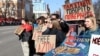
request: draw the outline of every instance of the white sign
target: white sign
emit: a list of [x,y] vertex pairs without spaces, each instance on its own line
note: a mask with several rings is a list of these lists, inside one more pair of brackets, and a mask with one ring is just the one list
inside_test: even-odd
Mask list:
[[91,39],[89,52],[88,56],[100,56],[100,35],[92,35]]

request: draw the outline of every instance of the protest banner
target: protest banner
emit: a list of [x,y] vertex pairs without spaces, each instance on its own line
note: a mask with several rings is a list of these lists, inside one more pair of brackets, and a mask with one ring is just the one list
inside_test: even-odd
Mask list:
[[46,53],[46,52],[50,51],[50,50],[55,48],[56,39],[56,35],[40,35],[42,36],[37,36],[39,37],[35,39],[35,44],[36,52],[42,53]]
[[17,35],[21,35],[24,30],[25,29],[20,26],[19,26],[15,29],[14,33]]
[[90,43],[90,38],[79,38],[79,36],[77,36],[77,38],[72,42],[76,44],[73,46],[66,44],[67,37],[65,40],[60,46],[50,51],[43,56],[88,56],[89,45]]
[[63,5],[64,11],[64,20],[68,21],[79,20],[84,20],[84,19],[87,15],[94,16],[94,12],[92,2],[91,4],[91,0],[84,0],[82,1],[73,3],[69,4],[71,3]]
[[74,24],[69,24],[69,30],[67,34],[66,33],[67,39],[66,40],[66,44],[70,46],[74,46],[74,42],[73,41],[75,40],[77,33],[76,29],[76,25]]
[[92,35],[90,43],[90,47],[88,56],[100,56],[100,35]]

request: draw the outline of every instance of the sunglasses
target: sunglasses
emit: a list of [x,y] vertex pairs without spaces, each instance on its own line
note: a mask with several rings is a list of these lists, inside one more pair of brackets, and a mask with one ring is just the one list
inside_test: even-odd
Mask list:
[[45,23],[50,23],[52,22],[45,21]]
[[46,23],[48,23],[48,21],[43,22]]

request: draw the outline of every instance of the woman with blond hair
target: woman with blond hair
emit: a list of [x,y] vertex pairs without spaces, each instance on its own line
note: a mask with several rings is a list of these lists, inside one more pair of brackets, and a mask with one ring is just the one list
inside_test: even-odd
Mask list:
[[[96,22],[96,18],[94,17],[86,17],[85,22],[84,21],[85,26],[87,29],[83,34],[83,35],[78,36],[81,38],[86,38],[84,39],[88,38],[86,39],[91,39],[92,34],[100,34],[100,29]],[[83,55],[84,56],[88,56],[89,49],[90,45],[90,41],[88,42],[84,42],[80,44],[82,44],[86,47],[80,50],[82,51],[80,52],[81,56]]]
[[96,18],[94,17],[87,17],[85,20],[85,24],[84,22],[86,29],[87,27],[87,31],[84,31],[86,32],[82,35],[84,36],[85,35],[90,38],[92,34],[100,34],[100,29],[96,22]]
[[[43,56],[88,56],[89,49],[90,43],[89,41],[87,42],[88,41],[84,42],[86,41],[82,42],[77,42],[79,41],[75,42],[77,44],[73,47],[70,48],[78,48],[78,52],[74,53],[71,53],[75,51],[75,49],[73,50],[68,50],[72,52],[65,52],[69,49],[67,48],[63,50],[67,50],[64,52],[62,52],[57,54],[55,51],[55,49],[52,50]],[[94,34],[100,34],[100,29],[96,23],[96,19],[93,17],[88,17],[85,19],[85,23],[84,21],[85,26],[87,29],[83,34],[83,35],[78,36],[86,39],[91,39],[91,35]],[[65,47],[70,47],[65,45],[65,41],[61,44],[63,45],[59,45]],[[60,51],[62,50],[60,49],[59,49]],[[78,38],[78,37],[77,36],[77,38]],[[66,37],[66,39],[67,39],[67,38]],[[81,39],[81,38],[80,37],[80,39]]]

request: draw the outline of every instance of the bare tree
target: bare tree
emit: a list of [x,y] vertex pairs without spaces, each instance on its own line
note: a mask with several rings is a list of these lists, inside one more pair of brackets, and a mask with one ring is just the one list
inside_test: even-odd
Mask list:
[[95,15],[97,20],[100,20],[100,0],[97,1],[99,2],[94,3],[94,7],[95,9],[94,8]]
[[70,3],[70,0],[65,0],[65,4],[66,4]]
[[2,16],[5,18],[15,16],[15,6],[13,1],[12,0],[8,0],[4,1],[2,0],[2,5],[3,5],[1,9],[2,10],[1,13],[2,11]]
[[94,3],[94,9],[95,15],[97,22],[99,25],[100,27],[100,0],[98,0],[98,1]]

